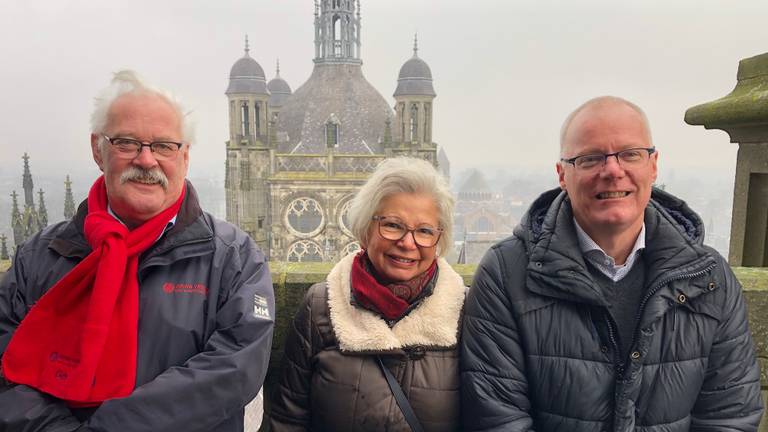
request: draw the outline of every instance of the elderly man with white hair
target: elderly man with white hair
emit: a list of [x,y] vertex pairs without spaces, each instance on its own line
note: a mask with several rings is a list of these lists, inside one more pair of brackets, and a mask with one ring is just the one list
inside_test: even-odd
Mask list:
[[266,374],[273,330],[274,302],[270,274],[263,254],[243,231],[202,211],[192,184],[185,180],[189,164],[190,128],[180,105],[167,93],[144,84],[132,71],[118,72],[110,85],[97,100],[92,120],[91,151],[103,175],[97,179],[73,219],[46,228],[21,245],[5,278],[0,283],[0,350],[3,378],[0,382],[0,431],[243,431],[243,406],[257,394]]

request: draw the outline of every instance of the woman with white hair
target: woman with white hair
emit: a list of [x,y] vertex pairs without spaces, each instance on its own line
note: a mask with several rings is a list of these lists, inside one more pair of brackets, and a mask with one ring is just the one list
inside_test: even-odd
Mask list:
[[439,255],[451,245],[453,199],[445,180],[428,161],[411,158],[393,158],[383,162],[359,191],[350,208],[351,229],[363,249],[341,259],[332,269],[325,282],[312,285],[297,312],[285,343],[284,372],[273,399],[270,421],[273,431],[453,431],[459,429],[459,386],[457,341],[465,291],[462,279]]

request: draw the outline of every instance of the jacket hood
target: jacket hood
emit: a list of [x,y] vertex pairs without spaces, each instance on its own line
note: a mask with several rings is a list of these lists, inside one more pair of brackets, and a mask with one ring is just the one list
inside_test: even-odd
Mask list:
[[[542,235],[546,229],[551,228],[562,205],[567,204],[565,210],[568,216],[573,217],[569,199],[567,193],[559,188],[555,188],[541,194],[532,204],[514,231],[515,235],[528,241],[536,242]],[[698,244],[702,244],[704,239],[704,225],[700,216],[696,213],[682,200],[660,189],[653,187],[648,207],[665,214],[689,240]],[[646,222],[650,211],[646,209]]]
[[[530,260],[527,270],[531,288],[547,295],[597,305],[605,305],[606,301],[590,274],[579,245],[573,220],[573,213],[567,193],[557,188],[544,193],[535,201],[514,232],[515,237],[523,242]],[[665,280],[697,272],[714,267],[715,261],[712,254],[703,246],[704,232],[702,220],[685,202],[659,189],[653,189],[651,199],[645,211],[644,220],[646,227],[646,247],[643,253],[643,259],[648,270],[647,279],[651,285],[662,284]],[[549,283],[554,278],[558,283]]]

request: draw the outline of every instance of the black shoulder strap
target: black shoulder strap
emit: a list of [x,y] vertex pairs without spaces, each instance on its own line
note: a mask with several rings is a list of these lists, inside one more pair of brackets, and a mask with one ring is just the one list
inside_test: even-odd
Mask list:
[[411,406],[398,383],[388,368],[385,367],[380,357],[381,356],[376,356],[377,361],[398,404],[408,424],[413,432],[423,432],[423,429]]

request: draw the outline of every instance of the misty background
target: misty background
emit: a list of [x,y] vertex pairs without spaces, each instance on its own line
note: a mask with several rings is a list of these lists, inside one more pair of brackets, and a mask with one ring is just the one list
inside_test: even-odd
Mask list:
[[[544,189],[557,186],[554,165],[558,155],[559,127],[567,114],[585,100],[607,93],[627,98],[646,109],[660,156],[658,182],[685,200],[704,217],[709,243],[727,255],[736,149],[725,133],[684,124],[685,109],[726,95],[735,85],[738,60],[768,51],[768,3],[764,0],[717,1],[595,0],[562,1],[484,0],[361,0],[363,73],[391,104],[399,67],[411,57],[414,33],[418,32],[419,56],[431,66],[437,98],[434,103],[434,140],[445,149],[451,164],[451,182],[457,189],[472,168],[481,170],[496,193],[513,193],[528,200]],[[309,0],[129,1],[44,0],[4,2],[0,26],[0,233],[10,237],[10,191],[21,192],[22,154],[28,152],[36,190],[43,188],[50,222],[62,220],[65,175],[71,175],[76,203],[84,198],[98,171],[90,156],[89,121],[94,96],[108,84],[112,73],[126,67],[137,71],[153,83],[179,95],[197,126],[189,174],[210,212],[224,218],[224,143],[228,138],[226,86],[231,65],[243,55],[245,34],[250,38],[250,55],[259,62],[271,80],[279,57],[282,76],[295,91],[310,76],[314,53],[313,2]]]

